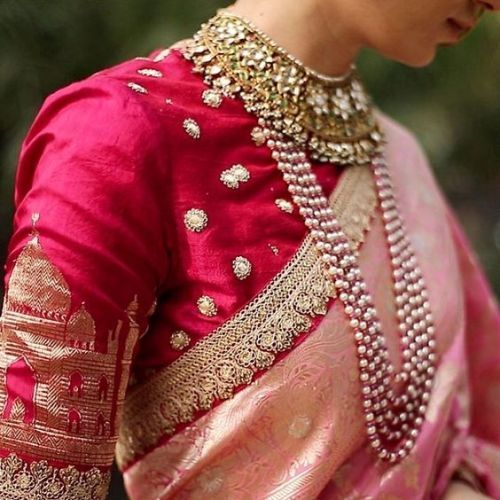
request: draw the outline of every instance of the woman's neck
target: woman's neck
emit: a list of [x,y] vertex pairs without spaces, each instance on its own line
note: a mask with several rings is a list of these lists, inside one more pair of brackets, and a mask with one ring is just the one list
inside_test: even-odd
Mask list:
[[228,9],[232,13],[243,16],[254,24],[292,55],[301,60],[305,65],[318,72],[331,76],[343,75],[349,71],[356,58],[361,46],[349,27],[348,23],[343,22],[342,10],[340,6],[335,13],[331,13],[327,16],[320,6],[320,2],[316,2],[305,0],[239,0]]

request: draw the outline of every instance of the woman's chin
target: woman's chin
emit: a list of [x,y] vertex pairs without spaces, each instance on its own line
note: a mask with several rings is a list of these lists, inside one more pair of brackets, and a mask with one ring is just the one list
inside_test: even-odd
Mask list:
[[407,66],[415,68],[420,68],[425,67],[431,64],[434,60],[436,56],[437,48],[438,47],[434,47],[426,51],[415,52],[407,54],[399,54],[399,57],[393,59]]

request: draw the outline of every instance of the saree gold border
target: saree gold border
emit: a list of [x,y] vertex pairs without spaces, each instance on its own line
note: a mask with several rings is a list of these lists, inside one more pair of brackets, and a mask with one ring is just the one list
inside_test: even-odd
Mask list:
[[50,498],[61,500],[98,500],[106,498],[110,479],[110,473],[101,471],[95,467],[83,473],[72,466],[58,468],[51,466],[45,461],[34,461],[29,464],[15,454],[11,454],[7,457],[0,459],[0,495],[1,499],[18,500]]
[[[194,346],[174,362],[158,372],[141,386],[134,388],[127,398],[116,453],[118,464],[122,469],[138,454],[144,453],[163,436],[174,435],[178,424],[194,422],[197,411],[210,410],[216,401],[232,398],[237,387],[250,384],[256,372],[269,368],[273,365],[277,353],[290,350],[297,336],[310,330],[313,317],[326,314],[328,300],[336,295],[331,280],[325,275],[323,266],[309,234],[295,255],[265,289],[234,316]],[[344,172],[330,199],[330,203],[354,249],[359,249],[376,208],[376,193],[371,171],[367,167],[353,166]]]

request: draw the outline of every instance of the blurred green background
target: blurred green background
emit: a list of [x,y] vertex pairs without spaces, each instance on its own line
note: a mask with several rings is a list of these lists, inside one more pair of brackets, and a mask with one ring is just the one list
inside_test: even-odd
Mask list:
[[[136,56],[143,55],[190,35],[215,9],[229,3],[219,0],[50,0],[0,0],[0,263],[4,262],[7,243],[11,232],[13,181],[20,144],[43,99],[54,90],[108,66]],[[359,64],[360,70],[379,107],[414,131],[424,145],[440,182],[472,242],[497,293],[500,288],[500,17],[490,15],[473,34],[458,47],[441,50],[435,64],[425,69],[409,69],[369,53],[363,54]],[[115,492],[113,498],[124,498],[121,493]]]

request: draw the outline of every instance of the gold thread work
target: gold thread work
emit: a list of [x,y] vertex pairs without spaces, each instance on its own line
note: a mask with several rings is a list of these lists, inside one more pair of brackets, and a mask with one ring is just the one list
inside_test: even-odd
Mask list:
[[[139,333],[136,298],[131,302],[114,329],[108,332],[106,352],[97,351],[95,344],[96,324],[83,303],[73,313],[72,296],[66,280],[45,254],[37,234],[25,246],[17,258],[10,277],[0,323],[1,336],[0,355],[0,439],[3,447],[14,452],[27,453],[34,457],[102,467],[109,466],[113,459],[117,430],[116,414],[121,412],[133,352]],[[22,377],[22,391],[18,390],[18,377]]]
[[[234,316],[206,337],[198,342],[170,365],[161,370],[143,385],[135,388],[127,398],[117,451],[117,457],[121,468],[130,462],[136,454],[141,454],[154,445],[161,436],[174,434],[179,424],[192,422],[199,411],[208,411],[216,401],[231,398],[237,387],[250,384],[256,372],[268,368],[274,363],[277,353],[291,349],[297,336],[310,330],[313,317],[326,314],[328,301],[334,296],[334,288],[330,279],[325,276],[323,268],[311,238],[307,236],[297,253],[278,275],[250,302]],[[344,172],[332,199],[331,204],[354,248],[359,247],[376,208],[376,197],[373,179],[369,170],[362,167],[352,167]],[[352,216],[354,212],[358,215],[355,221]]]
[[72,466],[58,468],[51,466],[45,461],[36,461],[29,464],[15,454],[11,454],[7,457],[0,459],[0,497],[4,500],[27,500],[46,499],[69,500],[98,500],[106,498],[111,473],[101,471],[95,467],[83,473]]

